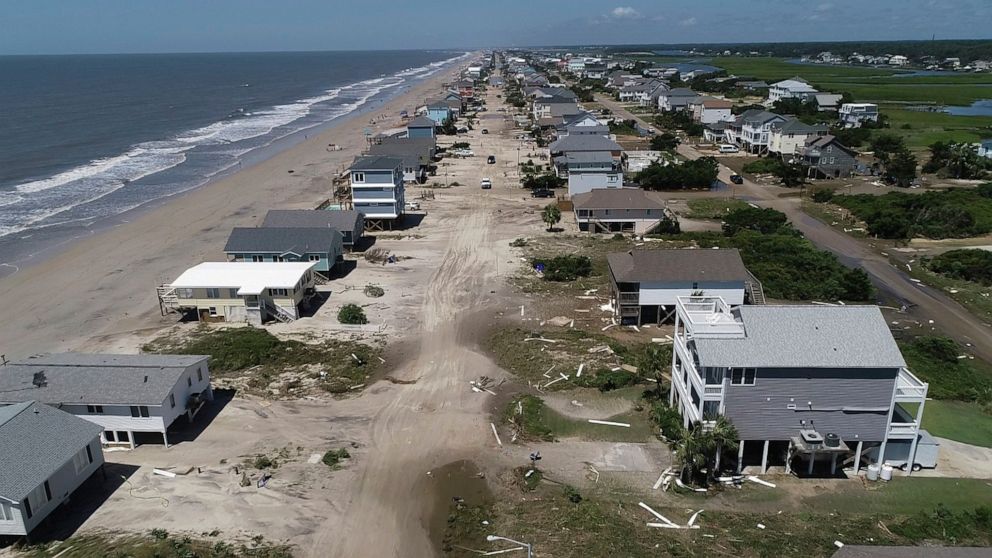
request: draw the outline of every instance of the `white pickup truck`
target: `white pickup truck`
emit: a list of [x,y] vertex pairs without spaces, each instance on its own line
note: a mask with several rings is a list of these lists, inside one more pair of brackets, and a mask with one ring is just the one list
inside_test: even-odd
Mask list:
[[491,178],[485,177],[481,179],[481,188],[484,189],[491,189],[492,187],[492,182]]

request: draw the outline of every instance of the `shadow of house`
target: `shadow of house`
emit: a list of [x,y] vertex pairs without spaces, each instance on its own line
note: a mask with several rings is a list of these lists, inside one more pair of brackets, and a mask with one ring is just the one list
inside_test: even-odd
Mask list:
[[30,544],[37,544],[64,540],[76,533],[80,528],[99,508],[139,470],[139,466],[107,462],[74,492],[71,499],[67,500],[47,517],[31,534],[27,539]]

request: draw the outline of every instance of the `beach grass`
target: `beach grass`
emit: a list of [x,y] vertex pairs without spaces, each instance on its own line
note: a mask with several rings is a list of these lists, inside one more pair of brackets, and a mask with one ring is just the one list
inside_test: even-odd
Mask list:
[[932,435],[972,445],[992,448],[992,415],[985,413],[979,404],[967,402],[933,400],[926,403],[923,421],[923,426]]
[[731,211],[744,208],[748,206],[747,202],[739,199],[723,198],[696,198],[687,200],[689,211],[684,217],[694,219],[719,219]]

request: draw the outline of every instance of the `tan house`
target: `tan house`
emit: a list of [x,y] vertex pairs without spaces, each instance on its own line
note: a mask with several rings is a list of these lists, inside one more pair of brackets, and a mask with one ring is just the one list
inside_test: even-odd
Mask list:
[[587,232],[647,234],[656,229],[663,218],[675,219],[664,203],[643,190],[638,188],[621,188],[619,189],[596,189],[572,196],[575,215],[579,230]]
[[208,321],[247,322],[258,326],[270,319],[289,323],[300,317],[300,308],[306,305],[315,294],[316,275],[313,268],[317,262],[206,262],[190,268],[169,285],[161,285],[158,290],[161,312],[194,310],[199,320]]

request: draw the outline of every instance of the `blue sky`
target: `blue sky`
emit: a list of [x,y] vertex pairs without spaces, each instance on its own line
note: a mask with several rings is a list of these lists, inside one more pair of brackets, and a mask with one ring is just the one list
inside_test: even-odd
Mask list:
[[620,0],[267,0],[0,0],[0,54],[396,49],[401,48],[445,48],[563,44],[595,44],[893,39],[959,38],[992,38],[992,0]]

